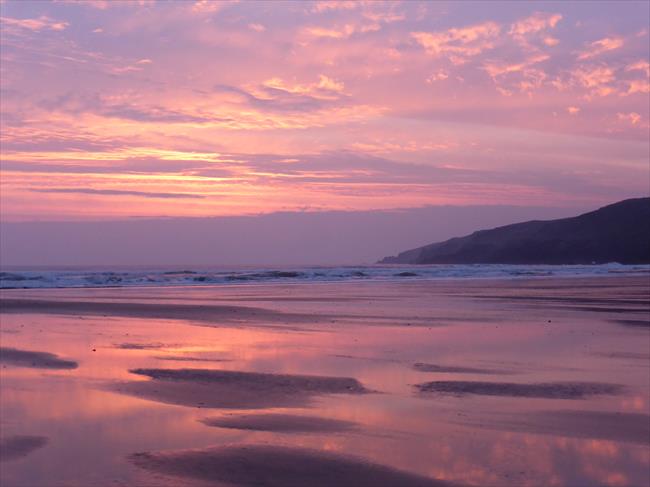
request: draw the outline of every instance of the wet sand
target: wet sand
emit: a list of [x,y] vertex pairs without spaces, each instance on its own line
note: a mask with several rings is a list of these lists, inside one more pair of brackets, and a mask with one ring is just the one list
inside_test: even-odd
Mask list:
[[649,276],[629,277],[320,284],[300,285],[253,285],[123,289],[3,290],[0,294],[0,423],[3,466],[0,479],[2,487],[119,486],[154,487],[224,485],[367,485],[568,486],[603,485],[644,487],[650,485],[650,327]]

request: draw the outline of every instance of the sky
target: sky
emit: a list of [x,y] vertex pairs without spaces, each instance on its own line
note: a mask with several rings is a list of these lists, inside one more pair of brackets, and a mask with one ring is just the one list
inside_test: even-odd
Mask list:
[[260,266],[353,265],[372,264],[387,256],[412,248],[472,232],[478,228],[494,227],[528,219],[551,219],[575,215],[575,209],[488,205],[483,207],[437,206],[399,210],[296,212],[276,212],[264,215],[199,218],[134,219],[128,220],[52,222],[5,222],[0,237],[0,266],[30,268],[45,266],[144,266],[148,267],[189,266]]
[[649,2],[415,2],[304,2],[205,1],[0,0],[0,111],[1,123],[0,222],[72,222],[170,218],[247,217],[283,213],[351,212],[361,214],[398,209],[413,212],[430,207],[588,208],[650,193]]

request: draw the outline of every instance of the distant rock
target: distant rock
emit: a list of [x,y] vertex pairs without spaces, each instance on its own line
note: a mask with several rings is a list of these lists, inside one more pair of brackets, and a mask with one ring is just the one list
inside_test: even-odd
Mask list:
[[576,217],[547,221],[532,221],[479,231],[467,236],[452,239],[403,252],[396,256],[384,258],[380,263],[385,264],[597,264],[613,262],[624,264],[650,264],[650,197],[625,200]]

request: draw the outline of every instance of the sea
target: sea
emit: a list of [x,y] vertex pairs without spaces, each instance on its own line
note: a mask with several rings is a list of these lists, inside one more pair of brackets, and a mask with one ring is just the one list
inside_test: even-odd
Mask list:
[[627,275],[647,275],[650,279],[650,265],[623,265],[615,263],[596,265],[512,265],[490,264],[455,265],[390,265],[275,267],[208,267],[204,266],[162,267],[129,267],[23,268],[13,267],[0,269],[0,289],[33,288],[144,287],[169,286],[194,286],[279,283],[343,282],[352,281],[406,281],[452,279],[522,279],[534,277],[577,277]]

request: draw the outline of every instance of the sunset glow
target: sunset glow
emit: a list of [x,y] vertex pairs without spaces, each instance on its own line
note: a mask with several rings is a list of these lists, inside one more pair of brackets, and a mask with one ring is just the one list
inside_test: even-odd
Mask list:
[[366,2],[58,1],[52,2],[3,0],[1,8],[2,151],[1,216],[4,221],[102,219],[138,217],[243,215],[287,211],[360,210],[475,204],[592,206],[647,193],[649,176],[649,3],[526,2],[498,4],[483,2]]

